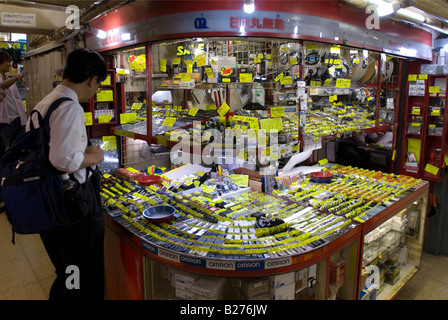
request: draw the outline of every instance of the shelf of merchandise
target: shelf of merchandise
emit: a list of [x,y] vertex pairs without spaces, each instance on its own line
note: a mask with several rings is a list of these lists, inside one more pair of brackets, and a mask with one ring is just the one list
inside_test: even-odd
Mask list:
[[[88,102],[83,104],[85,112],[91,114],[91,125],[87,126],[90,138],[97,138],[109,134],[109,129],[118,123],[117,117],[119,117],[117,108],[118,96],[117,98],[116,75],[115,69],[107,69],[107,79],[100,85],[99,89],[104,92],[108,91],[112,91],[111,97],[104,101],[98,101],[97,98],[99,93],[96,93]],[[100,122],[100,116],[101,110],[106,110],[109,112],[105,115],[101,115],[102,118]],[[99,104],[103,104],[101,109],[98,108]],[[111,119],[106,118],[112,115]],[[106,104],[108,108],[103,108]]]
[[[378,214],[363,223],[361,238],[361,247],[360,264],[364,267],[364,250],[366,247],[365,243],[366,235],[379,229],[392,218],[399,215],[407,217],[408,211],[413,205],[418,205],[418,226],[415,234],[411,236],[403,232],[403,241],[399,241],[401,246],[407,246],[408,250],[408,255],[407,262],[402,265],[400,270],[398,279],[392,284],[384,283],[380,285],[381,292],[370,299],[375,300],[392,300],[406,284],[418,271],[421,265],[421,257],[423,249],[423,240],[428,199],[429,183],[423,180],[420,184],[415,187],[415,191],[409,194],[400,201],[395,203]],[[374,258],[370,258],[368,264],[379,259],[387,259],[379,252]],[[359,279],[358,298],[360,297],[363,283],[365,283],[365,279]],[[377,261],[374,265],[380,264]]]
[[[166,272],[167,268],[189,275],[231,279],[254,279],[294,272],[317,265],[317,288],[314,299],[330,299],[330,277],[330,263],[341,255],[346,259],[344,283],[340,292],[340,299],[359,299],[361,290],[364,236],[417,201],[421,201],[419,232],[418,237],[407,241],[411,263],[402,269],[398,283],[384,291],[376,299],[392,298],[419,269],[422,250],[423,233],[426,214],[426,206],[429,183],[423,181],[401,199],[363,223],[355,222],[345,233],[336,236],[321,246],[302,254],[266,259],[247,260],[243,259],[233,260],[192,256],[157,246],[146,239],[144,233],[119,219],[105,214],[106,227],[105,258],[107,299],[159,299],[174,298],[174,288],[169,289],[169,281],[161,279],[160,272]],[[230,296],[229,299],[238,299],[238,296]],[[243,267],[239,270],[234,266],[238,265]],[[224,267],[216,267],[219,263]],[[232,271],[227,267],[233,266]]]
[[[439,182],[445,180],[444,169],[446,165],[445,158],[448,151],[446,143],[448,134],[448,129],[445,124],[448,113],[446,106],[447,100],[446,96],[448,75],[410,75],[410,81],[408,78],[408,84],[403,127],[402,148],[401,156],[400,173],[416,177],[435,182]],[[410,86],[419,86],[420,91],[419,95],[414,95],[410,94]],[[410,162],[408,157],[412,157],[411,152],[417,161]],[[441,80],[442,86],[438,85]]]
[[[378,114],[379,112],[381,88],[387,88],[391,90],[396,88],[396,84],[389,84],[381,83],[381,75],[379,75],[376,83],[365,83],[364,88],[376,88],[375,93],[375,108],[374,112],[375,116],[375,123],[372,127],[359,129],[359,132],[376,132],[393,128],[396,124],[392,124],[380,123]],[[145,49],[146,57],[147,61],[146,66],[147,92],[151,93],[159,88],[161,89],[174,90],[184,90],[184,96],[183,103],[186,108],[187,92],[190,89],[161,86],[154,87],[153,80],[154,79],[160,78],[153,72],[158,71],[153,69],[153,56],[152,51],[155,45],[156,44],[146,44]],[[150,143],[159,143],[164,141],[156,136],[153,136],[152,123],[151,121],[147,121],[146,134],[136,133],[130,131],[126,131],[116,128],[115,133],[117,135],[144,140]],[[233,83],[203,84],[196,84],[195,88],[210,88],[210,86],[225,86],[227,89],[227,96],[222,98],[230,105],[230,88],[238,84],[241,85],[252,85],[254,82],[231,82]],[[151,119],[152,115],[152,102],[149,93],[146,113],[147,119]],[[323,139],[333,139],[344,134],[344,132],[339,132],[332,134],[323,136]],[[274,89],[276,86],[276,82],[272,82],[264,83],[262,84],[265,89],[270,88]],[[381,68],[381,57],[378,55],[378,64],[377,69]],[[357,133],[358,131],[349,132],[345,132],[345,135],[352,135]],[[301,63],[298,69],[301,70],[305,67]],[[303,45],[303,41],[296,42]],[[301,79],[303,79],[303,75],[300,71]],[[332,89],[339,89],[334,87],[328,87]],[[307,87],[308,91],[312,87]],[[357,85],[352,88],[356,89]],[[398,105],[398,100],[395,104]]]

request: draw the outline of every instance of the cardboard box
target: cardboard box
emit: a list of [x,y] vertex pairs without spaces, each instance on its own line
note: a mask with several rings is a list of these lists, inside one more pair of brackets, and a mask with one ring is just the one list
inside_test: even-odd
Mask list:
[[217,295],[225,284],[225,279],[223,278],[222,278],[203,277],[195,281],[191,288],[193,293],[205,297],[212,297]]
[[307,288],[308,284],[308,268],[304,268],[296,272],[296,276],[295,291],[297,293]]
[[195,295],[194,293],[182,290],[176,287],[175,290],[175,297],[180,299],[189,300],[193,300],[195,299]]
[[284,285],[280,287],[276,288],[270,288],[270,295],[272,300],[294,300],[295,298],[295,283],[289,283],[291,284]]
[[269,277],[269,283],[270,287],[275,288],[279,288],[279,287],[291,284],[295,282],[295,272],[289,272],[287,273],[275,275]]

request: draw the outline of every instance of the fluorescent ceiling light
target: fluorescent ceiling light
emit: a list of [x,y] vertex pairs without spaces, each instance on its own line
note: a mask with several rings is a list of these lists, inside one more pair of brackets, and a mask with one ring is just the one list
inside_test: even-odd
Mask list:
[[244,12],[250,14],[254,12],[255,11],[255,7],[254,0],[246,0],[244,1],[243,10]]
[[423,25],[434,30],[444,34],[448,34],[448,30],[443,29],[436,26],[431,25],[426,23],[421,24]]
[[99,29],[96,36],[101,39],[105,39],[107,36],[106,32],[102,30]]
[[379,17],[383,17],[394,13],[394,9],[392,3],[387,3],[389,2],[382,1],[382,2],[377,8],[377,12]]
[[403,15],[413,20],[414,21],[416,20],[421,22],[422,24],[425,20],[425,17],[422,15],[416,12],[406,9],[399,9],[397,12],[398,14]]

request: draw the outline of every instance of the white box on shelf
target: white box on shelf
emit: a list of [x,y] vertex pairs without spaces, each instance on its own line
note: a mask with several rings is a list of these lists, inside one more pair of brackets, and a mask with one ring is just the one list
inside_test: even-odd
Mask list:
[[287,273],[286,273],[275,275],[269,277],[269,283],[270,287],[275,288],[277,288],[283,286],[288,285],[295,282],[295,273],[293,272],[289,272]]
[[270,290],[270,295],[272,300],[294,300],[295,298],[295,283],[289,283],[291,284],[284,285],[280,287],[275,288],[271,287]]

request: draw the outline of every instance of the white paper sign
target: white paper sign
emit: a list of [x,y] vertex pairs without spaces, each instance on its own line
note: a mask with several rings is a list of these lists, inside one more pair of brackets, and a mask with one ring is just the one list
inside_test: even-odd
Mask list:
[[29,27],[36,26],[36,16],[35,14],[25,13],[14,13],[2,12],[1,15],[1,24],[4,26],[25,26]]

